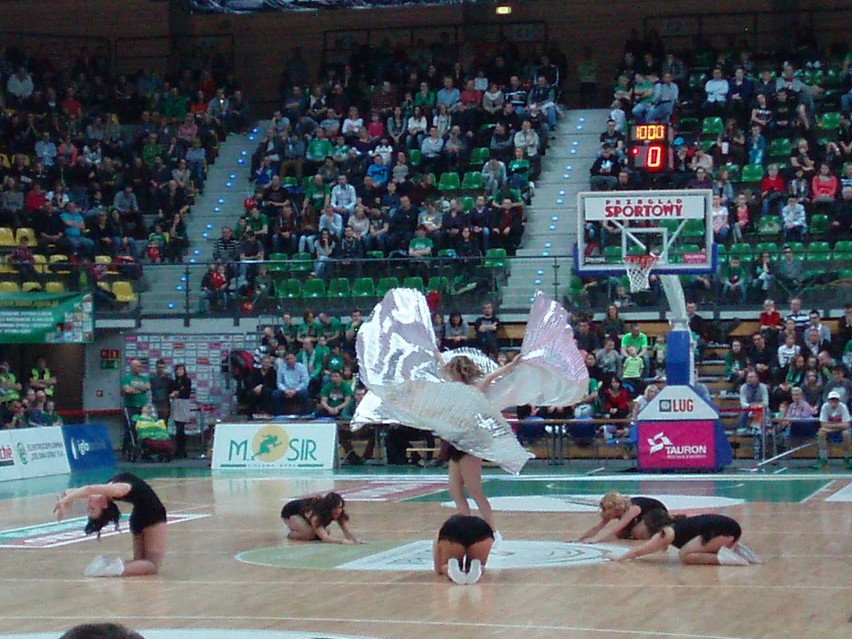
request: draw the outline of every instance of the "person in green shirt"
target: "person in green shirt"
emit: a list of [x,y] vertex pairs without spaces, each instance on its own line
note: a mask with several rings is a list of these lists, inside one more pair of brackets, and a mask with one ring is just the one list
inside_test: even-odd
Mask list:
[[327,340],[324,335],[320,335],[314,348],[320,369],[324,374],[325,370],[325,364],[331,353],[331,349],[328,345]]
[[426,277],[428,270],[429,262],[433,252],[434,244],[431,238],[427,237],[427,227],[421,224],[417,228],[415,236],[409,241],[408,254],[412,261],[415,271],[422,277]]
[[314,331],[317,336],[324,336],[328,345],[331,346],[341,341],[343,329],[341,321],[336,317],[332,317],[324,312],[320,312],[314,323]]
[[157,135],[153,133],[149,135],[147,140],[142,149],[142,158],[144,163],[148,168],[152,168],[155,163],[155,158],[163,156],[163,147],[157,141]]
[[345,138],[341,135],[336,137],[336,144],[333,146],[331,154],[332,159],[339,163],[343,162],[348,159],[350,146],[345,143]]
[[131,433],[135,426],[135,418],[141,414],[143,407],[147,404],[150,387],[149,377],[144,373],[140,360],[132,359],[129,365],[129,372],[122,377],[120,382],[126,425],[123,435],[122,450],[125,456],[131,455],[132,447]]
[[746,270],[741,264],[739,257],[732,256],[722,272],[722,297],[723,301],[729,298],[733,301],[738,301],[745,304],[746,298]]
[[352,401],[353,394],[350,386],[343,382],[341,371],[333,371],[329,382],[324,385],[320,393],[320,398],[319,405],[316,412],[317,416],[339,417],[345,412],[347,407]]
[[302,363],[308,371],[309,377],[309,382],[308,389],[310,397],[315,397],[322,385],[323,363],[322,353],[318,353],[313,341],[308,338],[301,341],[302,347],[296,355],[297,362]]
[[257,206],[251,209],[247,222],[247,228],[252,230],[260,243],[265,247],[269,232],[269,220],[266,214],[262,213]]
[[621,355],[626,358],[628,355],[628,348],[632,346],[636,349],[636,355],[640,357],[643,361],[643,377],[647,375],[650,368],[650,355],[648,347],[649,343],[647,335],[641,332],[638,322],[630,325],[630,331],[623,335],[621,341]]
[[330,200],[330,188],[324,182],[322,175],[316,174],[305,189],[305,196],[303,206],[303,213],[305,207],[310,206],[315,210],[320,211],[324,209],[328,204]]
[[343,372],[346,363],[343,355],[341,352],[341,347],[339,343],[335,343],[331,348],[331,351],[325,360],[324,366],[325,376],[323,380],[324,384],[330,381],[330,375],[334,372]]
[[638,356],[636,346],[629,346],[627,349],[627,356],[624,358],[622,366],[622,380],[631,384],[634,388],[634,394],[639,394],[643,389],[641,388],[644,365],[642,358]]
[[164,99],[160,110],[163,116],[176,120],[183,121],[188,112],[188,99],[180,93],[176,87],[170,90]]
[[14,373],[10,372],[8,362],[0,362],[0,403],[4,404],[13,401],[19,400],[22,386],[18,381]]

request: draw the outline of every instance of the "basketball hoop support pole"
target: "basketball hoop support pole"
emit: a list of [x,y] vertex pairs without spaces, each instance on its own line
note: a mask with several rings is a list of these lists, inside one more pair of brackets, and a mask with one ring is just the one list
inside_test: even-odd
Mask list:
[[693,385],[695,381],[694,350],[692,343],[683,289],[679,276],[660,273],[659,277],[670,306],[669,321],[671,328],[668,336],[666,352],[666,384],[671,385]]

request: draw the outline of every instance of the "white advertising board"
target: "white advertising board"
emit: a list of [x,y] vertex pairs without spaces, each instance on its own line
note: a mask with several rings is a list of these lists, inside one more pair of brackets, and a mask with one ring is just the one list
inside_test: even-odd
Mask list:
[[332,469],[336,453],[336,439],[337,427],[335,422],[254,422],[233,424],[221,423],[216,426],[213,450],[212,469],[217,470],[245,469],[250,470],[289,469]]

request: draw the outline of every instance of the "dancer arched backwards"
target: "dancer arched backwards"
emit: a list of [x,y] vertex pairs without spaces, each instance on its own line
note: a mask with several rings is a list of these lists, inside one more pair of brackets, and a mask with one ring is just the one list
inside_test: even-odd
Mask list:
[[667,513],[666,506],[658,500],[650,497],[629,497],[617,492],[609,492],[600,499],[600,521],[580,536],[577,541],[589,543],[600,543],[616,539],[648,539],[648,532],[646,528],[638,525],[646,514],[653,510],[660,510]]
[[154,490],[145,481],[130,473],[119,473],[110,479],[107,484],[91,485],[63,492],[57,501],[54,510],[60,522],[64,517],[68,506],[77,500],[86,499],[89,518],[85,528],[86,534],[97,533],[99,539],[101,528],[113,522],[117,530],[121,514],[114,501],[122,501],[132,504],[133,508],[129,520],[129,525],[133,538],[133,558],[125,562],[118,557],[109,563],[103,556],[96,557],[85,570],[84,575],[91,577],[112,577],[153,575],[158,573],[165,554],[167,533],[166,528],[166,509]]
[[[326,543],[349,544],[364,543],[352,534],[347,525],[349,518],[345,510],[345,501],[339,493],[329,492],[325,496],[292,500],[282,508],[281,517],[288,530],[288,539],[302,541],[311,541],[318,540]],[[343,539],[332,537],[329,532],[328,527],[332,522],[336,522],[344,535]]]
[[672,544],[679,550],[678,554],[681,561],[686,564],[697,565],[747,565],[751,563],[762,563],[759,557],[749,548],[739,541],[742,533],[741,527],[737,521],[727,516],[715,514],[707,514],[690,517],[678,516],[673,517],[667,512],[659,509],[651,511],[644,516],[640,525],[646,527],[650,539],[640,546],[632,549],[615,561],[627,561],[651,554],[664,551]]

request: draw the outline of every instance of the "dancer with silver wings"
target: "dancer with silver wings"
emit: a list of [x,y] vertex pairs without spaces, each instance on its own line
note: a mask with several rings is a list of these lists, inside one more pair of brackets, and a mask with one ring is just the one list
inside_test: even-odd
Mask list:
[[509,406],[526,404],[562,406],[573,404],[582,398],[587,388],[588,373],[567,322],[567,311],[539,292],[534,300],[520,354],[514,361],[501,368],[479,350],[460,349],[443,353],[438,351],[428,306],[422,294],[412,289],[392,289],[374,309],[370,317],[360,328],[356,345],[362,381],[370,391],[358,408],[352,422],[353,430],[367,423],[385,422],[398,423],[438,434],[445,443],[445,457],[449,459],[450,491],[460,514],[469,515],[470,511],[464,492],[465,488],[476,503],[484,520],[494,529],[492,511],[481,485],[481,459],[492,461],[511,473],[518,474],[532,454],[522,448],[500,410]]

